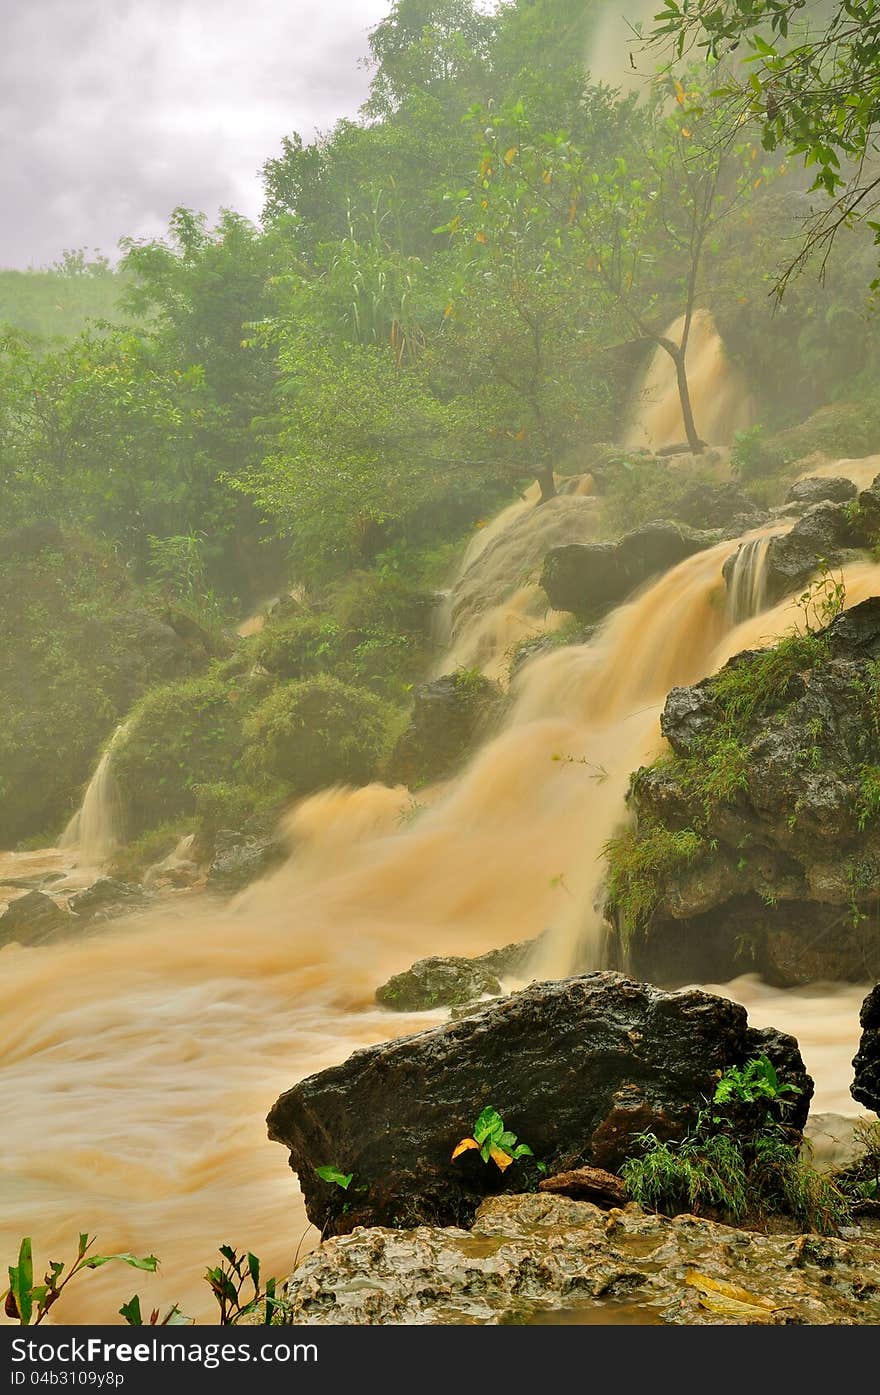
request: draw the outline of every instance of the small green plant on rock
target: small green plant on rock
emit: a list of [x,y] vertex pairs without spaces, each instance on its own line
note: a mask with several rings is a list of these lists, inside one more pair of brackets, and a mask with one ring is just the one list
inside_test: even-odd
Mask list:
[[780,1082],[777,1071],[766,1054],[750,1059],[742,1068],[730,1066],[719,1079],[713,1098],[714,1104],[773,1102],[781,1101],[784,1095],[801,1093],[799,1087],[789,1082]]
[[[473,1136],[464,1138],[458,1144],[451,1155],[453,1161],[467,1151],[478,1150],[484,1162],[488,1164],[491,1159],[502,1173],[515,1161],[525,1156],[534,1157],[533,1150],[526,1144],[518,1141],[516,1134],[507,1129],[501,1116],[493,1106],[487,1106],[479,1115],[474,1125]],[[545,1164],[535,1159],[535,1164],[541,1172],[546,1170]]]
[[332,1165],[323,1165],[314,1168],[314,1170],[318,1176],[323,1181],[334,1184],[344,1190],[347,1190],[353,1178],[353,1173],[344,1173],[339,1169]]
[[781,1081],[770,1059],[763,1054],[738,1067],[730,1067],[719,1079],[710,1105],[699,1113],[695,1127],[680,1140],[661,1141],[654,1133],[639,1134],[634,1141],[640,1153],[626,1160],[621,1170],[630,1197],[644,1207],[672,1215],[688,1208],[696,1213],[707,1208],[736,1223],[751,1217],[760,1220],[772,1215],[788,1215],[807,1228],[824,1234],[833,1233],[850,1218],[851,1204],[839,1186],[800,1157],[801,1134],[786,1127],[777,1116],[789,1102],[785,1096],[800,1094],[799,1086]]

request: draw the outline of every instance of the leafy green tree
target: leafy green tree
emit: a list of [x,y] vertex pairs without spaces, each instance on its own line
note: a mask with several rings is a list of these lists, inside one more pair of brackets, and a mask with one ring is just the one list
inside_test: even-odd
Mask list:
[[722,87],[733,122],[746,113],[761,122],[763,144],[767,150],[783,149],[815,171],[811,189],[828,195],[826,206],[808,220],[804,242],[777,282],[777,293],[782,294],[793,272],[803,267],[814,252],[821,252],[823,268],[838,230],[855,219],[866,219],[880,242],[880,224],[870,219],[880,205],[880,175],[876,167],[878,125],[880,121],[880,7],[875,0],[840,0],[824,7],[807,7],[804,0],[667,0],[657,17],[652,37],[657,42],[673,40],[679,55],[694,45],[703,48],[711,61],[732,53],[744,60]]
[[[481,168],[485,189],[503,181],[521,203],[545,209],[544,236],[548,246],[577,245],[581,280],[625,323],[634,338],[659,345],[674,362],[687,444],[695,454],[703,450],[690,399],[686,361],[690,331],[701,293],[705,254],[718,224],[745,200],[753,187],[769,178],[769,169],[754,170],[748,137],[725,138],[719,127],[719,109],[697,89],[676,78],[654,90],[649,107],[638,112],[630,99],[616,99],[600,87],[593,96],[597,134],[538,130],[520,101],[497,114],[476,111],[477,124],[485,124],[486,147]],[[665,334],[664,327],[676,309],[684,318],[678,343]]]

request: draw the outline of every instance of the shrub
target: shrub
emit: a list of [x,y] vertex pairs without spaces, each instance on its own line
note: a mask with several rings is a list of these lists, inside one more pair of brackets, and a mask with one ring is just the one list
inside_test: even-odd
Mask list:
[[136,707],[113,752],[112,769],[120,789],[130,829],[137,834],[165,822],[196,812],[196,786],[228,778],[236,772],[242,747],[242,709],[252,698],[252,684],[209,675],[153,689]]
[[711,1105],[701,1111],[693,1129],[679,1140],[661,1141],[652,1133],[643,1133],[634,1140],[641,1153],[626,1160],[621,1170],[629,1195],[642,1206],[666,1213],[716,1211],[724,1218],[737,1223],[748,1216],[763,1221],[769,1216],[788,1215],[805,1227],[827,1235],[850,1219],[851,1204],[833,1179],[823,1176],[800,1156],[801,1135],[779,1122],[786,1109],[785,1094],[800,1094],[799,1086],[780,1082],[774,1067],[765,1055],[728,1069],[718,1082]]
[[259,637],[255,649],[255,659],[271,674],[285,680],[300,679],[332,668],[338,659],[341,643],[340,627],[334,620],[319,615],[301,615],[268,625]]
[[677,871],[692,864],[705,854],[708,844],[694,829],[673,830],[657,825],[639,830],[632,828],[607,842],[603,850],[608,862],[608,889],[609,901],[616,911],[620,933],[624,942],[643,928],[662,898],[667,879]]
[[366,784],[376,776],[389,744],[395,710],[367,690],[353,687],[328,674],[280,686],[248,718],[245,724],[248,766],[259,775],[277,778],[293,793],[303,794],[337,783]]

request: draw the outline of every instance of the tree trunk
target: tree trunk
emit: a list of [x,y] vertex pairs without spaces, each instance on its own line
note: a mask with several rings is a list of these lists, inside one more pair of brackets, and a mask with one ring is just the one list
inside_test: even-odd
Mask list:
[[543,504],[556,496],[557,492],[555,482],[554,473],[552,468],[545,468],[538,472],[537,477],[541,492],[539,504]]
[[686,356],[684,350],[676,348],[672,355],[676,370],[677,384],[687,442],[692,453],[699,454],[705,449],[706,443],[698,435],[695,424],[689,390],[685,360]]

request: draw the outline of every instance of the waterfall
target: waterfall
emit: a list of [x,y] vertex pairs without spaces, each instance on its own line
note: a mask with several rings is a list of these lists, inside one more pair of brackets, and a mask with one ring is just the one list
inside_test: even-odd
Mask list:
[[112,772],[112,752],[125,731],[127,723],[118,726],[100,759],[86,789],[81,806],[69,822],[59,842],[61,849],[77,849],[80,863],[97,868],[106,863],[124,839],[122,806],[117,783]]
[[[394,1014],[376,1008],[375,986],[422,956],[479,952],[547,932],[536,974],[555,975],[602,960],[603,845],[626,817],[625,794],[630,772],[662,750],[657,717],[671,685],[696,682],[740,650],[772,642],[797,619],[796,603],[785,602],[735,626],[724,604],[723,566],[749,536],[689,557],[609,616],[591,640],[532,659],[516,674],[507,722],[445,786],[418,792],[415,809],[405,791],[378,786],[322,792],[302,802],[289,818],[293,855],[227,907],[191,895],[156,905],[134,924],[37,950],[5,949],[0,1004],[7,1028],[0,1083],[4,1099],[4,1165],[9,1203],[0,1213],[0,1245],[15,1254],[25,1199],[35,1246],[44,1254],[65,1253],[71,1236],[88,1224],[106,1251],[155,1250],[163,1264],[150,1281],[150,1305],[177,1303],[202,1322],[211,1316],[202,1267],[223,1241],[259,1252],[267,1272],[284,1274],[306,1222],[293,1180],[264,1134],[266,1108],[291,1082],[341,1061],[356,1048],[446,1021],[446,1013]],[[793,994],[760,987],[749,977],[719,990],[751,1004],[753,1022],[794,1032],[819,1086],[815,1109],[852,1113],[849,1085],[863,986],[835,985]],[[65,1322],[100,1322],[131,1294],[131,1280],[107,1265],[65,1298]],[[880,566],[862,562],[843,569],[850,605],[880,590]]]
[[[702,439],[714,445],[725,446],[732,444],[735,431],[750,427],[754,421],[755,408],[742,373],[727,357],[710,311],[700,308],[694,313],[686,355],[687,376],[697,432]],[[656,347],[633,393],[623,443],[627,447],[655,450],[684,442],[686,438],[673,359],[663,348]],[[683,314],[666,329],[665,337],[680,344],[684,326]]]
[[731,623],[736,624],[759,614],[766,606],[766,564],[769,544],[773,535],[769,533],[743,543],[734,557],[727,580],[728,588],[727,608]]

